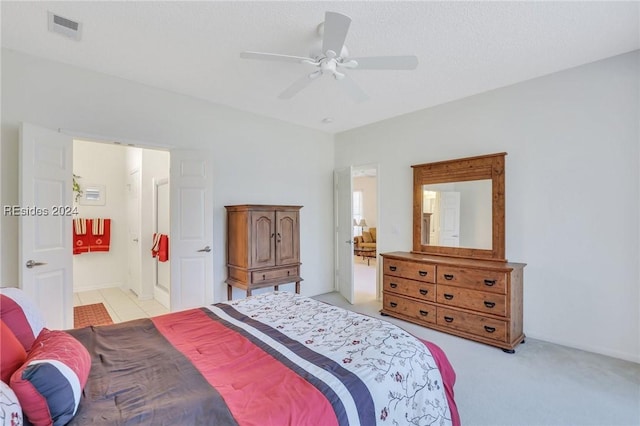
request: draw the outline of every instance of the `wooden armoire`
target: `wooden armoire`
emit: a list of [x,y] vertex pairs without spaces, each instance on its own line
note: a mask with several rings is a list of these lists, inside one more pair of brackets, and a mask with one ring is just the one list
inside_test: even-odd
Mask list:
[[227,260],[228,276],[226,281],[228,300],[232,300],[232,288],[236,287],[246,290],[246,295],[250,296],[253,289],[273,286],[277,291],[280,284],[295,283],[295,292],[300,293],[300,275],[299,212],[302,206],[256,205],[234,205],[225,207],[227,211]]

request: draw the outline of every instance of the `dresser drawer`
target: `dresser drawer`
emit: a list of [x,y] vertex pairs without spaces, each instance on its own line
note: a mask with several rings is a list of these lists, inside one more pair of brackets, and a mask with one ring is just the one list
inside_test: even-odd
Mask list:
[[391,276],[385,274],[383,280],[383,291],[390,292],[431,302],[435,302],[436,298],[436,293],[435,284],[428,283]]
[[383,296],[383,309],[397,313],[406,316],[418,319],[425,322],[436,323],[436,306],[404,298],[385,292]]
[[478,290],[506,294],[506,290],[507,276],[505,272],[488,271],[484,270],[460,267],[438,266],[437,273],[437,283],[465,287]]
[[505,295],[481,291],[471,290],[461,287],[450,286],[437,284],[437,302],[446,305],[465,308],[473,310],[502,316],[506,316],[506,297]]
[[253,271],[251,274],[251,282],[254,283],[267,282],[273,280],[279,280],[284,278],[291,277],[292,279],[297,278],[299,274],[297,265],[294,267],[287,267],[283,268],[266,270],[258,271]]
[[447,309],[439,306],[437,309],[437,323],[438,325],[466,332],[482,337],[498,341],[506,341],[507,335],[507,322],[484,317],[479,315]]
[[384,258],[384,269],[383,273],[386,274],[426,282],[436,282],[436,276],[435,278],[436,269],[435,265],[426,264],[415,262],[411,262],[393,259]]

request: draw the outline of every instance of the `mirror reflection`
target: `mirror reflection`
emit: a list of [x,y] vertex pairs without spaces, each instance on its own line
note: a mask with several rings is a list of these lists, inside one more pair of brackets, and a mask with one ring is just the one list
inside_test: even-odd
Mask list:
[[453,247],[464,247],[478,249],[491,249],[493,240],[492,231],[492,179],[482,179],[478,180],[422,185],[423,198],[422,206],[421,241],[422,245]]

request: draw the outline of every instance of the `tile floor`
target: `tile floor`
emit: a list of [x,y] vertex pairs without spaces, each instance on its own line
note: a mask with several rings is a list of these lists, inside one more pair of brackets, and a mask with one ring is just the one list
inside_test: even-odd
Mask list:
[[116,323],[142,318],[160,315],[168,313],[168,309],[155,300],[138,300],[137,296],[130,292],[126,292],[116,287],[97,290],[86,291],[74,293],[74,306],[100,303],[104,304],[112,319]]

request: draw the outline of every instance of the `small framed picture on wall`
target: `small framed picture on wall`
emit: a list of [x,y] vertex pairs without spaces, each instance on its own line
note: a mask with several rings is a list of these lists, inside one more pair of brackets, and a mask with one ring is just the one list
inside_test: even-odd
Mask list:
[[82,194],[79,201],[80,205],[106,205],[106,190],[105,185],[92,184],[84,186]]

